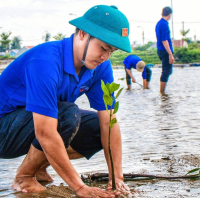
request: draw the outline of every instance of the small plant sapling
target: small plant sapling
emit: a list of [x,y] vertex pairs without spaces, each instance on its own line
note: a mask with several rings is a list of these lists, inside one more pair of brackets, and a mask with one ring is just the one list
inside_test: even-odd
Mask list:
[[[111,84],[107,83],[105,86],[105,84],[101,79],[101,87],[103,91],[104,95],[103,96],[104,103],[107,111],[109,115],[110,119],[109,129],[108,146],[111,165],[112,175],[112,189],[115,190],[116,190],[115,177],[114,167],[112,155],[110,140],[111,134],[111,130],[114,124],[117,123],[117,119],[115,118],[112,119],[112,116],[117,113],[119,106],[119,101],[116,101],[114,105],[114,112],[112,109],[113,104],[116,99],[118,98],[121,93],[123,89],[122,87],[117,93],[115,97],[113,93],[119,89],[120,85],[113,82]],[[108,106],[110,106],[110,110],[108,110]]]
[[192,176],[200,176],[200,168],[196,168],[191,170],[185,175],[188,176],[186,175],[196,172],[198,172]]

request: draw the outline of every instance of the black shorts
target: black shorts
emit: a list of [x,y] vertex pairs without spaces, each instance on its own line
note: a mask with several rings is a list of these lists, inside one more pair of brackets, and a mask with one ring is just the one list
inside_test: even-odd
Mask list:
[[157,50],[157,53],[159,57],[162,62],[162,73],[160,79],[161,82],[168,82],[168,79],[171,74],[172,74],[173,66],[173,65],[169,63],[169,53],[168,55],[167,51]]
[[151,69],[149,67],[145,66],[146,70],[146,81],[149,82],[150,82],[152,73]]
[[[102,149],[100,129],[98,116],[97,112],[79,109],[74,103],[62,102],[58,102],[58,132],[62,138],[66,148],[70,145],[73,149],[88,159],[97,152]],[[32,112],[26,111],[24,107],[14,111],[3,116],[0,120],[0,158],[13,158],[21,156],[25,154],[29,151],[31,144],[36,148],[42,151],[40,144],[35,136],[33,119]]]

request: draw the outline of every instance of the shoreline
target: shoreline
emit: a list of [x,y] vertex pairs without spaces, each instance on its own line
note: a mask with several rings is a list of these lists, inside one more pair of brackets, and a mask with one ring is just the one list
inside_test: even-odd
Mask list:
[[[0,58],[0,73],[14,60],[16,59],[3,59],[1,60]],[[190,66],[191,64],[195,64],[193,63],[184,63],[186,64],[182,63],[184,64],[173,64],[173,67],[182,67],[180,68],[187,67],[200,67],[200,66]],[[112,65],[112,68],[115,69],[124,69],[124,66],[122,65]],[[153,68],[161,68],[162,65],[160,64],[155,64],[154,67],[150,67]]]

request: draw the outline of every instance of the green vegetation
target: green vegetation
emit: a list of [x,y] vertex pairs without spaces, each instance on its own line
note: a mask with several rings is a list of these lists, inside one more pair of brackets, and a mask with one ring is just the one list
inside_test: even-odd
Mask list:
[[11,54],[7,54],[4,56],[0,56],[0,59],[15,59],[15,57],[11,56],[9,55]]
[[[6,50],[15,49],[20,49],[21,47],[21,41],[22,41],[20,36],[16,36],[12,38],[14,39],[10,40],[9,38],[12,33],[13,32],[7,32],[9,33],[3,32],[4,33],[0,34],[0,39],[1,37],[0,44],[0,52],[6,52]],[[10,58],[9,55],[7,55],[3,57],[0,58],[8,58],[6,57]]]
[[[112,54],[110,58],[111,64],[114,66],[123,65],[123,61],[128,55],[133,54],[138,56],[147,64],[161,64],[161,62],[157,54],[157,49],[155,48],[150,48],[153,44],[154,42],[149,41],[146,45],[136,47],[131,53],[126,53],[120,50],[117,51]],[[190,29],[186,30],[187,31],[181,30],[180,32],[183,38],[181,39],[188,42],[188,48],[175,48],[174,51],[174,56],[177,64],[180,63],[191,63],[200,62],[200,41],[197,41],[197,43],[194,43],[190,38],[186,38],[187,33],[188,34],[189,30]],[[7,50],[14,49],[20,49],[21,47],[21,42],[22,40],[20,36],[14,36],[12,40],[9,38],[12,33],[11,32],[5,33],[7,32],[4,32],[0,34],[0,52],[6,52]],[[67,36],[61,33],[59,33],[53,37],[56,40],[61,40]],[[47,33],[43,36],[44,42],[48,42],[51,38],[51,37],[50,33],[46,32]],[[14,58],[9,55],[5,55],[7,56],[0,57],[1,59],[10,58]]]
[[[190,48],[176,48],[175,51],[175,57],[178,58],[179,62],[182,63],[189,63],[200,62],[200,48],[196,48],[190,47],[192,48],[188,47]],[[191,45],[190,43],[189,47]]]
[[[115,105],[114,103],[114,111],[112,110],[113,102],[118,98],[121,93],[123,89],[122,87],[118,92],[114,98],[113,94],[115,90],[116,91],[119,89],[120,85],[115,83],[114,82],[110,84],[108,83],[105,85],[103,81],[101,79],[101,87],[104,93],[103,98],[105,106],[110,118],[109,126],[109,130],[108,145],[110,159],[112,172],[112,189],[115,190],[116,190],[115,176],[114,169],[113,159],[112,156],[111,145],[110,140],[111,142],[111,130],[114,124],[117,123],[117,119],[115,118],[112,119],[112,116],[117,113],[119,106],[119,101],[116,101]],[[110,106],[110,110],[108,112],[108,106]]]
[[161,62],[157,54],[156,50],[146,51],[148,50],[144,51],[141,51],[135,50],[130,53],[126,53],[120,50],[119,50],[115,52],[114,52],[110,58],[111,64],[114,66],[119,65],[123,65],[123,63],[122,63],[125,58],[129,55],[133,54],[138,56],[147,64],[151,63],[154,64],[160,64]]
[[59,33],[53,37],[55,40],[61,40],[67,36],[61,33]]
[[186,38],[186,35],[189,33],[190,29],[186,30],[180,30],[180,34],[183,36],[182,40],[185,40],[188,41],[186,40],[190,38]]
[[146,50],[155,43],[153,42],[149,41],[151,42],[148,42],[147,44],[140,46],[136,47],[135,50],[141,51],[145,51]]
[[[156,48],[153,48],[149,50],[145,50],[147,49],[146,46],[143,48],[137,48],[130,53],[126,53],[122,51],[118,50],[119,51],[114,52],[110,58],[111,63],[113,66],[122,65],[123,65],[123,61],[128,55],[133,54],[138,56],[147,64],[151,63],[154,64],[161,64],[161,62],[157,54],[157,52]],[[200,62],[200,44],[198,43],[190,43],[188,46],[188,48],[183,47],[181,48],[175,48],[174,51],[174,56],[177,64],[186,63],[191,63]]]
[[7,33],[3,32],[4,33],[0,34],[1,39],[0,42],[1,43],[0,48],[0,52],[4,52],[9,49],[9,47],[11,40],[10,41],[9,37],[12,33],[11,32]]
[[14,36],[11,44],[11,49],[20,49],[21,47],[21,38],[19,36],[15,36],[15,38]]
[[196,172],[198,173],[195,174],[191,176],[200,176],[200,168],[197,168],[190,170],[186,175]]

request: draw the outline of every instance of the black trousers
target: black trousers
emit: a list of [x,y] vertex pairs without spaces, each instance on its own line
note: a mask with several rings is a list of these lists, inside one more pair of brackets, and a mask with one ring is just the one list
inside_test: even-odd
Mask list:
[[[63,102],[58,102],[58,109],[59,110],[58,117],[58,132],[62,138],[66,148],[70,145],[73,149],[88,159],[97,152],[102,149],[100,129],[98,116],[96,112],[84,110],[80,110],[77,105],[73,103]],[[28,153],[31,144],[36,148],[42,151],[39,141],[36,139],[35,135],[33,119],[32,112],[26,111],[24,107],[14,111],[3,116],[0,120],[0,158],[15,158]]]
[[162,62],[162,71],[160,79],[161,82],[168,82],[169,77],[172,73],[173,65],[169,63],[169,53],[168,55],[167,51],[157,50],[157,53],[159,57]]

